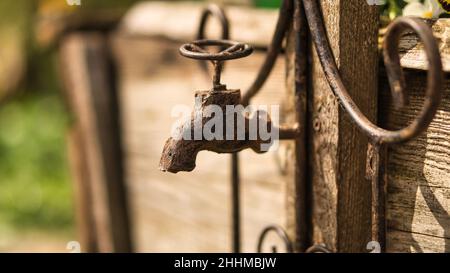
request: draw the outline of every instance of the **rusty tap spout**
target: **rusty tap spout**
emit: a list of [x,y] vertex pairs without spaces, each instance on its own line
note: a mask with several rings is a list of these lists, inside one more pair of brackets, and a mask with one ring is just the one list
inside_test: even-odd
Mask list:
[[[176,129],[172,137],[167,140],[163,150],[160,162],[160,170],[175,173],[182,171],[190,172],[195,169],[197,154],[204,150],[219,153],[233,153],[249,148],[258,153],[262,153],[268,150],[272,140],[261,137],[259,132],[253,138],[250,129],[250,124],[258,124],[257,129],[264,125],[268,131],[272,126],[271,120],[261,113],[257,112],[256,115],[250,116],[240,104],[241,99],[240,90],[226,90],[221,92],[201,91],[197,92],[195,109],[188,118],[181,123]],[[205,133],[205,128],[213,128],[211,136]],[[210,114],[214,112],[214,117]],[[244,131],[239,129],[244,127]]]

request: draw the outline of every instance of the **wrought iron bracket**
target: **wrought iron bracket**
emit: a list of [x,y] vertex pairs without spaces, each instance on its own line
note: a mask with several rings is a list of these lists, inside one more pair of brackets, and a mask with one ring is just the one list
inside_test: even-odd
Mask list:
[[[428,128],[435,115],[442,97],[443,77],[441,58],[437,43],[430,28],[421,20],[412,18],[398,18],[388,27],[383,45],[384,64],[387,72],[395,107],[403,107],[408,103],[408,99],[398,50],[400,37],[407,30],[415,32],[423,43],[429,65],[425,103],[418,116],[405,128],[395,131],[386,130],[373,123],[365,116],[352,99],[343,82],[329,43],[318,0],[284,0],[280,9],[275,31],[264,62],[250,88],[244,93],[240,104],[248,105],[253,97],[258,93],[270,74],[282,49],[282,44],[292,23],[296,34],[296,71],[306,71],[307,46],[305,46],[305,36],[309,36],[315,47],[325,76],[332,91],[353,122],[370,139],[367,154],[367,177],[372,183],[372,240],[380,243],[382,251],[386,251],[386,211],[387,179],[386,167],[388,146],[408,141],[416,137]],[[228,41],[230,28],[228,19],[222,9],[212,4],[202,14],[198,38],[204,39],[204,29],[209,15],[217,16],[221,20],[224,40],[215,41],[203,40],[182,46],[180,51],[182,55],[193,58],[212,61],[215,67],[215,73],[213,79],[213,90],[221,90],[225,87],[220,82],[220,74],[223,68],[222,64],[224,60],[246,56],[251,50],[246,45]],[[234,153],[232,159],[233,219],[233,251],[240,252],[240,219],[238,155]],[[266,235],[274,230],[284,241],[288,252],[293,252],[294,248],[285,231],[277,226],[269,226],[263,230],[258,243],[258,251],[262,251],[262,245]],[[301,117],[298,116],[297,124],[280,126],[280,134],[283,139],[297,140],[300,134],[299,127]],[[331,251],[321,244],[306,249],[307,238],[302,238],[299,251],[327,253]],[[229,47],[218,54],[212,55],[204,51],[203,46],[211,44]],[[297,233],[305,237],[308,233],[307,220],[303,214],[301,230]],[[206,66],[202,64],[203,71],[207,72]],[[302,155],[297,152],[297,159]],[[301,207],[306,207],[304,202]]]

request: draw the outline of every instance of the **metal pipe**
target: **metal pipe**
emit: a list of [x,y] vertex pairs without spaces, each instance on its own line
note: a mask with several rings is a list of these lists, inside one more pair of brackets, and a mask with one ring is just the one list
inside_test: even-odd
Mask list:
[[[297,125],[307,125],[306,114],[306,109],[307,105],[306,98],[308,86],[308,41],[309,39],[306,19],[304,15],[304,10],[301,0],[295,0],[294,11],[294,23],[293,25],[295,36],[295,110]],[[305,127],[297,129],[298,133],[295,138],[295,152],[296,156],[295,163],[295,179],[296,199],[295,203],[296,209],[296,250],[300,252],[304,252],[310,244],[309,240],[310,220],[308,209],[308,194],[309,188],[307,182],[307,156],[305,143],[307,140]]]
[[232,233],[233,241],[232,245],[234,253],[241,253],[241,230],[240,197],[240,193],[239,160],[238,153],[233,153],[231,156],[231,187],[232,214]]

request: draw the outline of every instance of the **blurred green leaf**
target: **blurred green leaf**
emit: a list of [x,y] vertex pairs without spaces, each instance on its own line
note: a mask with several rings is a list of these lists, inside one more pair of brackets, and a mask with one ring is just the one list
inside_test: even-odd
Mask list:
[[73,223],[72,199],[65,150],[65,139],[64,135],[67,125],[67,115],[62,102],[56,92],[47,92],[45,93],[28,93],[15,99],[0,107],[0,189],[0,221],[9,223],[17,228],[25,228],[30,227],[64,229],[70,228]]

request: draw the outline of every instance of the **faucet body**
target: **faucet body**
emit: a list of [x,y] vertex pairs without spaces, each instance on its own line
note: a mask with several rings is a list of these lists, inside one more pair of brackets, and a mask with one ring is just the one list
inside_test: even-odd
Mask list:
[[[251,120],[248,113],[244,111],[237,112],[232,113],[232,117],[227,111],[227,106],[238,106],[241,102],[241,97],[240,90],[225,90],[221,91],[198,91],[196,94],[196,106],[190,117],[177,128],[175,134],[166,141],[160,162],[160,170],[175,173],[182,171],[191,171],[195,168],[195,164],[197,155],[200,151],[210,151],[218,153],[232,153],[241,151],[249,148],[258,153],[262,153],[267,150],[261,148],[263,144],[270,145],[271,140],[262,140],[259,131],[255,140],[251,140],[249,129]],[[210,140],[206,139],[202,130],[201,139],[195,138],[197,128],[193,126],[196,122],[201,124],[200,130],[213,118],[217,118],[204,113],[208,111],[208,106],[217,106],[221,108],[223,127],[223,136],[219,139],[214,139]],[[244,140],[238,140],[237,119],[242,118],[245,122],[245,136]],[[257,118],[258,128],[260,128],[261,124],[269,129],[272,125],[270,118],[263,118],[258,113],[252,118]],[[232,129],[224,122],[234,118],[233,127],[233,141],[226,137],[227,130]],[[189,136],[187,139],[181,136]]]

